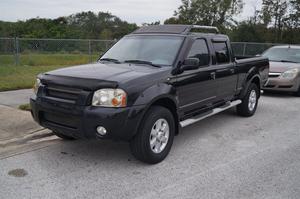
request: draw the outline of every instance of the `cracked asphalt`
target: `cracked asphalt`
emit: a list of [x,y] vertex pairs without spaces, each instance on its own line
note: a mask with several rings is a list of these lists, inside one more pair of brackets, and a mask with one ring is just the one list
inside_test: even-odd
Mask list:
[[0,198],[157,198],[225,198],[238,199],[245,198],[296,199],[300,198],[300,98],[286,95],[272,94],[274,95],[264,95],[261,99],[258,110],[255,116],[251,118],[242,118],[236,115],[233,109],[207,119],[184,129],[180,135],[176,137],[171,153],[165,161],[157,165],[146,165],[134,159],[130,154],[128,144],[120,142],[108,141],[83,141],[65,142],[58,139],[48,146],[41,148],[29,150],[24,153],[17,152],[12,156],[0,160]]

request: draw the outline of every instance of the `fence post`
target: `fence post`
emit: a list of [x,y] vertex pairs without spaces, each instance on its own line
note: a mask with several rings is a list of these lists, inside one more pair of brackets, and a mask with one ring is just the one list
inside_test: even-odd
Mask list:
[[88,48],[90,60],[89,61],[91,64],[93,60],[92,59],[92,53],[91,44],[91,40],[88,41],[88,46],[89,50]]
[[244,57],[246,53],[246,51],[247,43],[244,43],[243,54]]
[[17,37],[15,37],[15,65],[18,66],[19,64],[19,38]]

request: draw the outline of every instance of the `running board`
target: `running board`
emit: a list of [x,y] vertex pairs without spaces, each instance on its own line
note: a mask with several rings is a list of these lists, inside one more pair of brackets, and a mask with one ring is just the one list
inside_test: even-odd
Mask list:
[[181,122],[180,123],[181,127],[183,128],[193,124],[197,122],[202,120],[219,113],[236,106],[242,103],[242,101],[241,100],[237,100],[235,101],[226,103],[226,104],[220,107],[214,109],[210,111],[196,116],[192,118],[190,118]]

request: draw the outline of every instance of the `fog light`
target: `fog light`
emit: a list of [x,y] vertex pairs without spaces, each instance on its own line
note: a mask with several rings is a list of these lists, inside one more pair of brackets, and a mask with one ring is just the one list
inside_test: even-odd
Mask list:
[[103,127],[102,126],[98,126],[97,129],[97,133],[102,136],[105,136],[107,134],[107,130]]

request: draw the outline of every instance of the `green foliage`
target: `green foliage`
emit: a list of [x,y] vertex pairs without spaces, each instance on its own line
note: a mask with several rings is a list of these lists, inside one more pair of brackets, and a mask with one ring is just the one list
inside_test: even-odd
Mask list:
[[290,3],[291,4],[289,19],[287,23],[289,27],[300,28],[300,0],[291,0]]
[[[250,41],[255,40],[258,42],[286,43],[295,44],[299,44],[300,42],[300,4],[300,0],[262,0],[262,11],[256,11],[254,16],[244,23],[241,23],[237,28],[237,32],[235,35],[238,42],[242,38],[237,38],[240,31],[246,27],[251,31],[247,32],[244,32],[243,36],[244,38],[251,37]],[[254,30],[255,34],[251,35]],[[244,41],[249,39],[244,39]]]
[[175,12],[174,16],[166,20],[164,24],[189,24],[210,25],[219,27],[223,33],[228,34],[233,41],[246,42],[259,42],[300,44],[300,0],[262,0],[262,10],[255,10],[253,16],[246,20],[238,22],[233,19],[242,12],[244,4],[242,0],[182,0],[182,4]]
[[241,0],[186,0],[182,0],[182,4],[175,13],[174,17],[166,20],[165,23],[167,24],[172,23],[193,24],[210,25],[217,26],[222,28],[230,26],[235,23],[233,17],[241,12],[243,7],[243,1]]
[[266,26],[254,24],[250,22],[243,22],[241,23],[231,31],[230,30],[229,35],[233,41],[246,42],[260,42],[262,43],[266,41],[265,35],[267,30]]
[[19,89],[32,88],[34,84],[37,75],[43,72],[50,71],[59,68],[63,67],[61,66],[20,66],[4,65],[0,65],[0,91],[15,90]]
[[20,110],[27,111],[31,111],[31,107],[30,104],[25,104],[21,105],[18,107]]
[[[31,88],[33,85],[37,75],[40,73],[68,66],[70,66],[89,63],[90,59],[90,56],[86,54],[31,54],[22,54],[20,58],[22,65],[20,66],[12,66],[13,56],[11,55],[0,55],[0,91],[21,89],[26,88]],[[91,59],[95,61],[99,56],[94,54]]]
[[[34,53],[22,54],[20,55],[20,59],[19,61],[22,66],[67,66],[83,64],[89,63],[91,59],[95,62],[99,57],[100,56],[96,54],[91,56],[87,54],[80,54],[76,51],[71,54],[46,54],[38,53],[40,54]],[[0,55],[0,66],[10,65],[14,63],[14,56],[12,55]]]
[[137,28],[137,24],[131,24],[121,20],[121,19],[109,13],[101,12],[97,13],[89,12],[82,12],[66,17],[60,17],[56,19],[42,19],[38,18],[30,19],[26,21],[10,22],[6,22],[0,21],[0,37],[13,37],[36,38],[57,38],[61,39],[66,38],[94,39],[118,39],[123,36],[133,31]]

